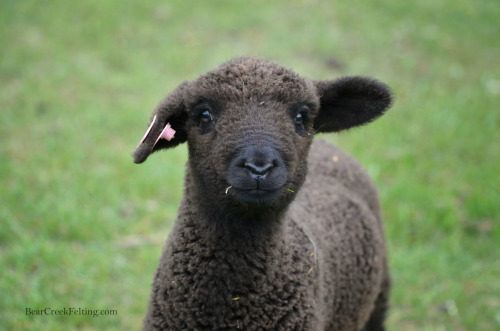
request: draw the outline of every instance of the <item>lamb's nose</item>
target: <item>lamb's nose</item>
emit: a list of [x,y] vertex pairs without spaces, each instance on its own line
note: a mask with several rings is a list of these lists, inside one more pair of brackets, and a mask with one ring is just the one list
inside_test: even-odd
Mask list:
[[262,165],[257,165],[251,162],[245,162],[244,167],[249,170],[251,171],[251,175],[254,179],[259,178],[265,177],[270,171],[274,166],[273,163],[266,163]]

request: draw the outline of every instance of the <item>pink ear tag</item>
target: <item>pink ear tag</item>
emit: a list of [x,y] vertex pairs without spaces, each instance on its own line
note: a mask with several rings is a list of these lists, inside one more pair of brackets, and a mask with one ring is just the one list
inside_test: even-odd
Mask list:
[[156,115],[155,114],[152,122],[144,135],[139,144],[139,145],[143,143],[146,138],[149,134],[152,128],[155,123],[156,119]]
[[161,133],[158,137],[153,146],[154,147],[159,140],[163,138],[169,141],[174,138],[174,134],[177,132],[173,129],[172,130],[170,123],[167,123],[167,124]]

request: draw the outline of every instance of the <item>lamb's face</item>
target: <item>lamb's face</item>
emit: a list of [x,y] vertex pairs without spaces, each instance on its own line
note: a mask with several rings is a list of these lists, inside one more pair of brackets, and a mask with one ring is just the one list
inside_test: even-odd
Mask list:
[[208,210],[224,208],[222,213],[248,211],[255,216],[255,210],[261,215],[281,211],[290,203],[303,182],[306,174],[308,149],[316,132],[335,132],[365,124],[382,115],[391,104],[391,90],[384,84],[366,77],[346,77],[334,80],[310,81],[279,65],[264,59],[244,57],[231,60],[193,81],[184,83],[165,97],[155,109],[152,122],[134,153],[134,162],[143,163],[152,152],[172,147],[187,141],[189,146],[188,184],[196,190],[200,205],[208,206]]
[[228,64],[199,78],[190,84],[186,101],[186,110],[189,116],[186,125],[192,174],[203,193],[208,194],[219,203],[254,205],[282,205],[290,202],[305,178],[307,153],[314,134],[313,119],[319,107],[319,102],[314,85],[289,70],[274,64],[241,62]]

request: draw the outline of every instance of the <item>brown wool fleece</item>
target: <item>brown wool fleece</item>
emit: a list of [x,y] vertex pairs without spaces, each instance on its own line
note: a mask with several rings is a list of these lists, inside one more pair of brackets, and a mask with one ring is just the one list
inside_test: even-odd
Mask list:
[[[387,307],[389,284],[383,229],[377,192],[367,174],[354,159],[336,147],[321,140],[312,142],[316,132],[333,132],[364,124],[381,115],[392,104],[389,87],[377,81],[361,77],[350,77],[329,81],[308,80],[273,62],[253,57],[234,58],[191,82],[183,83],[160,103],[154,112],[158,119],[145,139],[134,152],[135,162],[142,163],[152,152],[187,142],[189,150],[183,197],[174,227],[167,240],[153,282],[144,330],[381,330]],[[272,155],[274,162],[268,178],[258,183],[274,188],[256,200],[241,185],[254,182],[241,177],[242,167],[237,161],[246,153],[253,156]],[[177,133],[171,141],[161,140],[154,146],[157,136],[168,122]]]

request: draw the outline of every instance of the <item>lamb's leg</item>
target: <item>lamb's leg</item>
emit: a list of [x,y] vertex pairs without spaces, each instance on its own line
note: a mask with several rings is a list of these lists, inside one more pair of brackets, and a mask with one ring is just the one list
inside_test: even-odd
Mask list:
[[389,303],[390,282],[390,278],[387,274],[383,283],[382,282],[381,290],[376,300],[374,308],[368,321],[362,331],[385,331],[384,324]]

